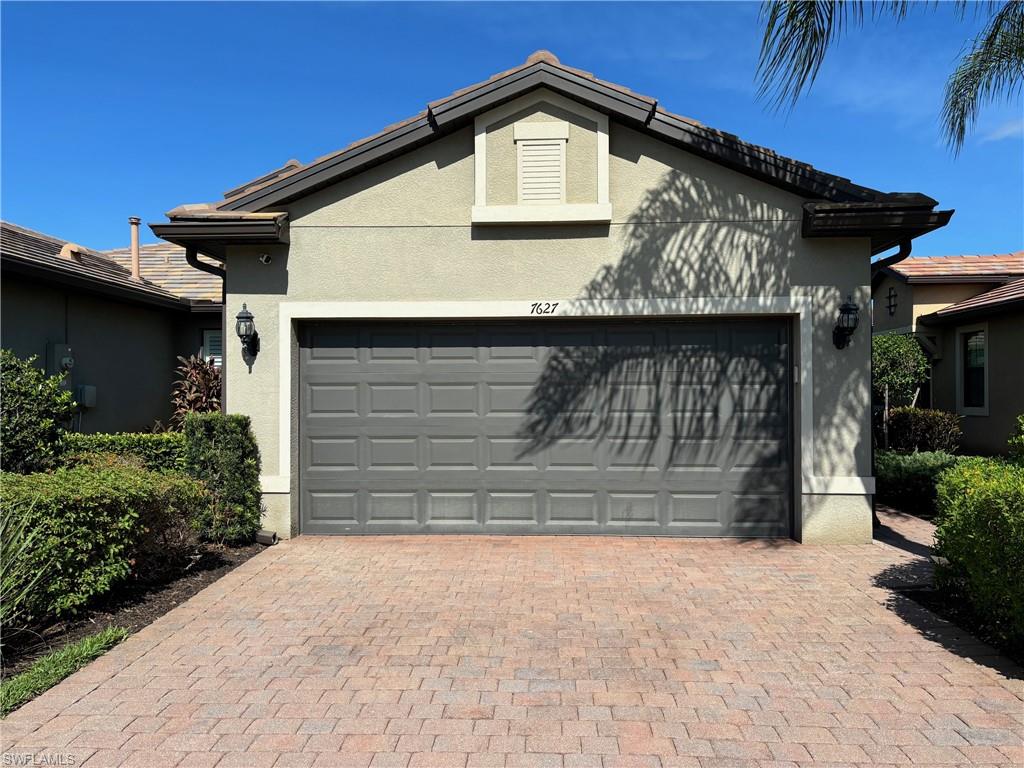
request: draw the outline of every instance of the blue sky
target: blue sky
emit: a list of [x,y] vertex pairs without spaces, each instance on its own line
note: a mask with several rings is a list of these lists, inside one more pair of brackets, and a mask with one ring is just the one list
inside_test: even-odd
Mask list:
[[426,103],[521,62],[536,48],[551,48],[564,62],[657,98],[666,108],[883,191],[921,191],[958,210],[950,226],[916,241],[915,254],[999,252],[1024,248],[1024,116],[1020,101],[989,108],[961,155],[955,159],[941,141],[938,118],[943,85],[963,44],[981,25],[974,17],[960,21],[947,6],[930,13],[915,11],[902,27],[882,22],[850,35],[831,55],[812,93],[793,112],[773,113],[756,100],[755,72],[760,36],[757,3],[564,4],[144,3],[2,3],[2,218],[98,249],[127,245],[129,214],[153,223],[178,204],[218,199],[224,191],[296,157],[303,163],[421,110]]

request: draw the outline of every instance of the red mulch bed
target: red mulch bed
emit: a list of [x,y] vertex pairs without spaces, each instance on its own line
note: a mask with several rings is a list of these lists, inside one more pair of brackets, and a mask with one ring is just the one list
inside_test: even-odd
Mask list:
[[133,633],[153,622],[262,550],[262,545],[252,544],[240,547],[200,546],[187,558],[172,564],[165,564],[158,573],[140,576],[118,587],[110,594],[75,617],[12,634],[5,631],[1,674],[5,678],[21,673],[37,659],[70,643],[111,626],[123,627]]

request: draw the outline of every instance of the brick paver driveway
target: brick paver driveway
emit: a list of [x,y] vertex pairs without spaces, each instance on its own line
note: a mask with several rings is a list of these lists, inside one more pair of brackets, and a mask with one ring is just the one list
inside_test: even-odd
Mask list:
[[[884,586],[927,576],[921,558],[890,545],[818,548],[789,544],[603,538],[303,538],[269,549],[4,722],[5,765],[20,753],[73,757],[76,765],[308,766],[712,766],[832,764],[1020,764],[1023,715],[1021,672]],[[904,549],[915,550],[922,530],[895,519]]]

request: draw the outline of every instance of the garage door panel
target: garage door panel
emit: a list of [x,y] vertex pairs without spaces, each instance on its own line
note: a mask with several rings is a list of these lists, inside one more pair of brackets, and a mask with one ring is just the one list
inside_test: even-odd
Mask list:
[[547,495],[547,521],[549,525],[556,526],[584,525],[589,526],[597,526],[599,522],[598,514],[599,510],[598,493],[584,489],[551,491]]
[[368,458],[368,470],[416,470],[420,467],[419,448],[419,438],[414,434],[404,436],[375,436],[367,438]]
[[496,490],[484,492],[488,524],[517,525],[532,527],[540,522],[537,493],[512,490],[507,491]]
[[482,464],[480,448],[480,438],[473,436],[449,436],[445,437],[425,437],[427,451],[426,470],[445,469],[457,469],[476,470],[480,469]]
[[539,455],[526,452],[528,445],[526,441],[513,437],[489,437],[485,439],[488,450],[486,468],[490,470],[509,470],[540,469]]
[[309,533],[431,532],[595,533],[732,536],[787,535],[789,528],[789,393],[785,321],[712,322],[574,322],[539,320],[530,326],[508,323],[423,324],[418,328],[382,323],[362,327],[322,322],[300,328],[300,487],[301,529]]
[[448,491],[439,490],[426,492],[426,523],[453,524],[479,523],[478,499],[475,492],[456,490]]

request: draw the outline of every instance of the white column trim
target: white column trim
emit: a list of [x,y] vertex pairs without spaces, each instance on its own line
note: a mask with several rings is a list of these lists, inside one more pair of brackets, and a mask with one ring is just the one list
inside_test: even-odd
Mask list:
[[814,476],[813,341],[813,298],[806,296],[777,297],[712,297],[644,299],[586,300],[571,299],[545,300],[556,307],[552,313],[542,316],[534,314],[534,302],[523,300],[501,301],[403,301],[385,302],[311,301],[279,302],[279,454],[278,475],[267,477],[267,492],[284,493],[290,486],[289,474],[292,460],[291,364],[292,323],[298,320],[333,319],[482,319],[515,318],[540,323],[551,317],[670,317],[789,315],[798,318],[800,351],[799,394],[800,421],[799,446],[801,484],[796,493],[865,495],[874,493],[874,478],[858,476]]

